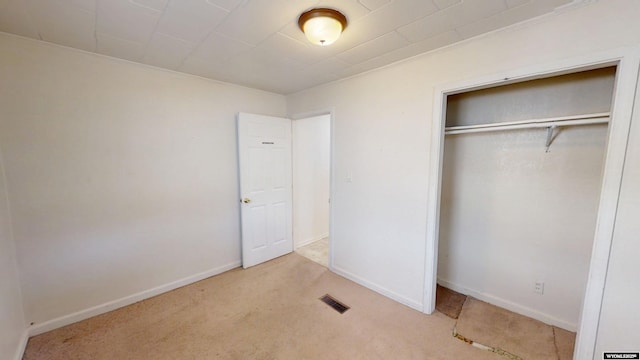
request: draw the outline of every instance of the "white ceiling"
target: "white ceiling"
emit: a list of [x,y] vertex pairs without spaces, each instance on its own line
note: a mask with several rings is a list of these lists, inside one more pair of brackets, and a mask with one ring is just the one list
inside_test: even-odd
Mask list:
[[[586,0],[0,0],[0,31],[6,32],[146,64],[279,93],[286,94],[359,73],[550,12],[561,6]],[[347,16],[349,23],[341,38],[331,46],[321,47],[308,43],[296,24],[299,14],[312,7],[328,7],[339,9]]]

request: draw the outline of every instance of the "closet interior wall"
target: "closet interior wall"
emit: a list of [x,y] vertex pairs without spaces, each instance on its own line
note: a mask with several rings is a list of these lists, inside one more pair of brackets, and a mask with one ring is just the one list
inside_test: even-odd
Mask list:
[[[441,199],[438,270],[438,284],[505,308],[572,331],[576,331],[585,289],[594,235],[608,127],[603,124],[563,127],[556,129],[548,153],[546,149],[547,130],[543,128],[523,129],[449,135],[445,136]],[[474,91],[448,96],[446,127],[463,126],[610,112],[616,67],[598,69]],[[543,295],[534,291],[536,282],[545,282]]]

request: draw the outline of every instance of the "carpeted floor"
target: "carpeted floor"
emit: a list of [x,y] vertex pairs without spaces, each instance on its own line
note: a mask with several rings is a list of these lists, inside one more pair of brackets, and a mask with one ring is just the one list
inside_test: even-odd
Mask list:
[[[234,359],[506,359],[500,355],[475,348],[451,335],[457,321],[437,312],[432,315],[422,314],[332,273],[326,268],[296,254],[290,254],[246,270],[237,269],[114,311],[31,338],[26,349],[24,359]],[[351,307],[342,315],[318,299],[327,292]]]
[[503,350],[522,359],[555,359],[568,360],[572,358],[575,339],[575,334],[566,331],[527,317],[484,302],[468,296],[457,321],[456,328],[457,333],[468,339],[481,344]]

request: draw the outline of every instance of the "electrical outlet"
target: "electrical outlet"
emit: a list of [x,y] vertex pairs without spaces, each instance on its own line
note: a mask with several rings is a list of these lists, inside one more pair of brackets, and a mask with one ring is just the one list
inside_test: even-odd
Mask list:
[[534,292],[540,294],[540,295],[544,294],[544,282],[540,281],[536,281],[534,287]]

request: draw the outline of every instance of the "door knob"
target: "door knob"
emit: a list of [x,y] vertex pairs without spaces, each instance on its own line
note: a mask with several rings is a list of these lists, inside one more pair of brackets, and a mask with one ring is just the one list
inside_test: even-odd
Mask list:
[[251,201],[251,199],[247,198],[243,198],[241,201],[246,204],[250,203]]

